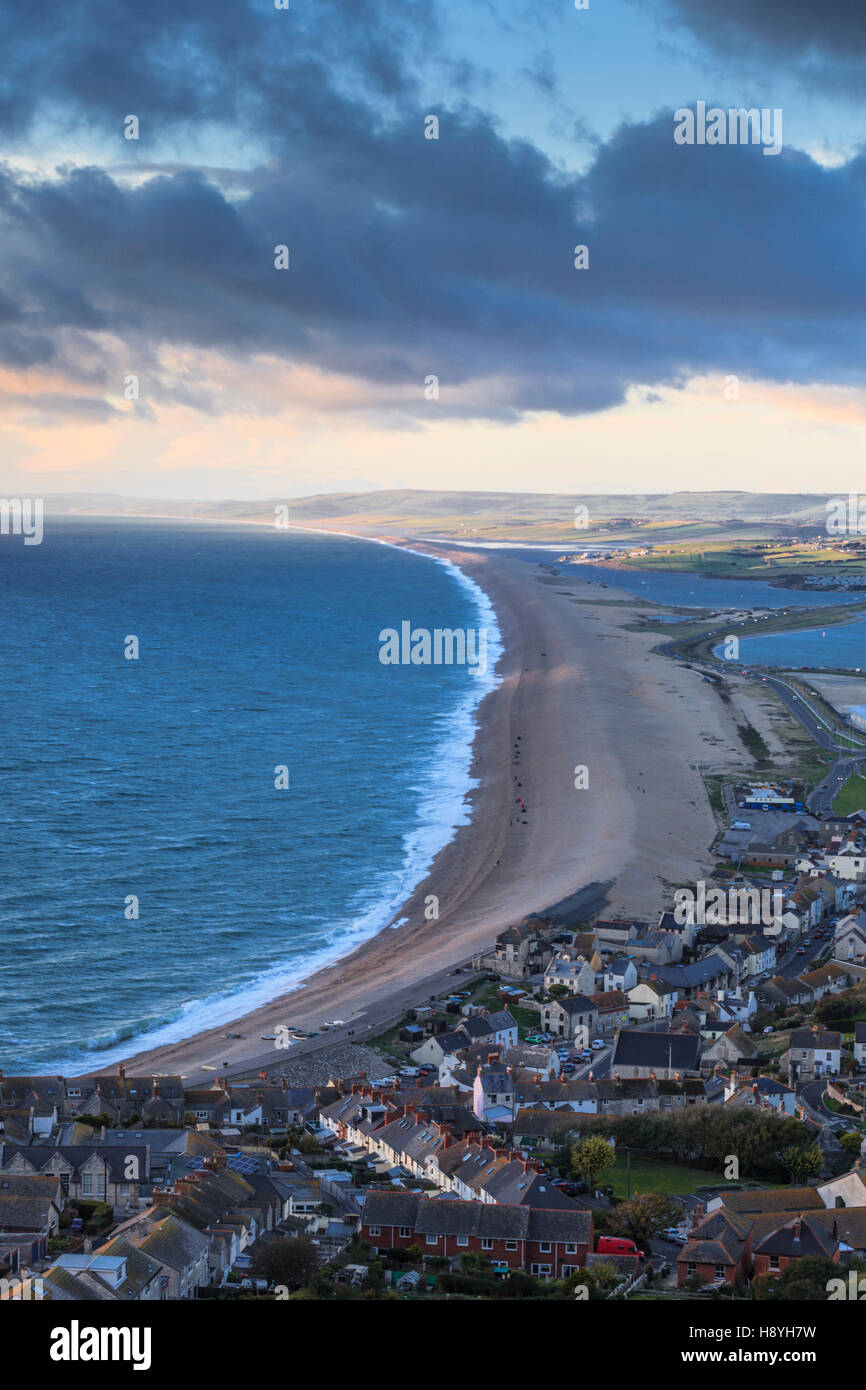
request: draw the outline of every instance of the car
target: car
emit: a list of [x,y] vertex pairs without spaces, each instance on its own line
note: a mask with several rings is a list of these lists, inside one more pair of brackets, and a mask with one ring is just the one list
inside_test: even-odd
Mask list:
[[635,1255],[641,1260],[645,1258],[644,1252],[639,1250],[634,1240],[630,1238],[611,1236],[599,1236],[597,1246],[597,1254]]
[[796,949],[795,955],[796,954],[798,955],[806,953],[805,947],[801,946]]
[[534,1033],[526,1035],[526,1042],[530,1044],[540,1044],[543,1040],[540,1034]]
[[666,1241],[678,1244],[684,1244],[688,1243],[689,1237],[685,1235],[676,1227],[662,1229],[659,1233],[659,1238]]
[[601,1050],[605,1048],[606,1044],[602,1039],[597,1038],[592,1041],[592,1045],[591,1045],[594,1050]]

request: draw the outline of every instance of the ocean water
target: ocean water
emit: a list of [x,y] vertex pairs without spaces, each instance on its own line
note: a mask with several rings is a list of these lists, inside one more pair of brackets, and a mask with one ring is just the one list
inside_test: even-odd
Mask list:
[[[739,650],[739,663],[771,666],[790,669],[802,667],[825,667],[855,669],[866,669],[866,619],[811,629],[741,638]],[[722,656],[721,645],[715,651]]]
[[[0,694],[4,735],[0,763],[0,1063],[5,1071],[81,1070],[224,1021],[268,998],[385,925],[466,816],[474,709],[494,682],[499,632],[486,596],[454,567],[395,548],[353,539],[248,526],[83,518],[46,519],[43,544],[26,548],[17,536],[0,539]],[[385,666],[379,661],[379,631],[408,621],[415,627],[486,628],[488,672],[475,676],[464,666]],[[124,659],[124,641],[133,634],[140,642],[139,660]],[[289,789],[275,788],[275,768],[288,767]]]

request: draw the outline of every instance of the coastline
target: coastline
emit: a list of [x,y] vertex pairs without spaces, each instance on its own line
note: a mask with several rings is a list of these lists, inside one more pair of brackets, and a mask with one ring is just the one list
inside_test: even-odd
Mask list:
[[[470,818],[437,854],[428,873],[386,927],[331,965],[320,968],[279,997],[233,1021],[126,1057],[128,1070],[177,1072],[209,1084],[214,1075],[278,1067],[306,1053],[310,1045],[266,1052],[262,1036],[287,1023],[317,1030],[323,1020],[339,1017],[346,1027],[321,1035],[314,1048],[385,1029],[410,1006],[429,999],[433,980],[451,980],[456,966],[491,946],[498,931],[528,915],[568,901],[587,916],[595,909],[650,917],[665,906],[670,882],[691,880],[706,871],[716,827],[700,775],[709,758],[724,768],[743,758],[734,727],[738,715],[690,672],[651,650],[658,634],[621,631],[632,605],[606,605],[595,585],[542,573],[539,566],[497,554],[406,540],[405,547],[452,561],[481,587],[498,616],[504,648],[497,670],[498,683],[477,706],[471,770],[479,783],[469,795]],[[671,801],[663,820],[650,812],[660,783]],[[576,790],[574,771],[579,764],[589,769],[589,787]],[[432,896],[438,900],[439,920],[427,920],[424,909]],[[515,796],[523,797],[528,812],[518,814]],[[239,1040],[227,1040],[223,1030],[243,1033]]]

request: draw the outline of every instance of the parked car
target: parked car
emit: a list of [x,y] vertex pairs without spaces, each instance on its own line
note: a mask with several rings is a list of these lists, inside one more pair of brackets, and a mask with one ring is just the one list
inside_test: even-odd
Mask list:
[[660,1239],[682,1245],[688,1244],[689,1236],[685,1234],[675,1227],[667,1228],[659,1232]]
[[603,1049],[606,1045],[603,1039],[598,1038],[594,1038],[591,1045],[593,1049],[598,1050]]
[[645,1258],[644,1252],[639,1250],[634,1240],[630,1238],[609,1236],[599,1236],[597,1244],[597,1253],[602,1254],[627,1255],[634,1255],[641,1259]]

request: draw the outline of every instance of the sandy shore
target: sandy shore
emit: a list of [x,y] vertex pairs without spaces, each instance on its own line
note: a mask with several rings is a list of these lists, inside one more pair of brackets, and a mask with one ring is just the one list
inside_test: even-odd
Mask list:
[[[481,780],[473,795],[471,820],[438,855],[429,874],[394,919],[400,921],[288,994],[229,1024],[129,1058],[126,1067],[137,1072],[162,1071],[203,1078],[211,1067],[221,1074],[280,1063],[293,1055],[262,1042],[261,1036],[286,1023],[315,1028],[325,1019],[340,1018],[360,1032],[429,995],[453,966],[492,944],[498,930],[594,885],[612,885],[605,913],[652,918],[671,902],[672,885],[692,882],[709,870],[708,848],[717,830],[699,771],[729,771],[749,763],[735,729],[745,702],[756,700],[742,682],[730,703],[696,673],[650,651],[659,634],[622,630],[647,604],[622,605],[623,591],[547,573],[541,566],[498,554],[414,543],[412,547],[447,556],[482,586],[495,606],[504,641],[500,685],[480,706],[472,772]],[[746,712],[757,728],[768,725],[768,713],[752,706]],[[425,903],[438,898],[439,920],[426,920]],[[575,789],[575,768],[586,767],[589,785]],[[225,1032],[243,1033],[241,1040],[225,1041]]]

